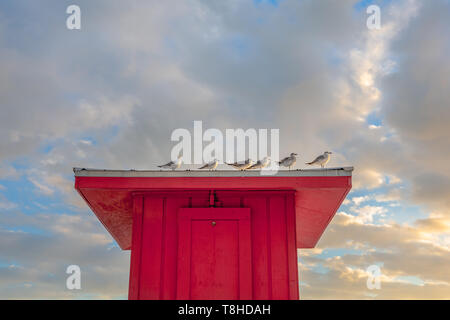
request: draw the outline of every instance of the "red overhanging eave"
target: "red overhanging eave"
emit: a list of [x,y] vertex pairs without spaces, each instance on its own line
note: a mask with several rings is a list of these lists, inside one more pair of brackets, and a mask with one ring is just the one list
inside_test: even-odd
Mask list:
[[295,190],[296,225],[297,243],[297,248],[313,248],[338,209],[351,187],[351,175],[349,176],[294,176],[290,177],[270,176],[243,176],[225,177],[221,176],[201,177],[108,177],[96,176],[75,176],[75,187],[105,227],[122,249],[130,249],[131,245],[132,219],[132,194],[136,192],[149,191],[190,190],[269,190]]

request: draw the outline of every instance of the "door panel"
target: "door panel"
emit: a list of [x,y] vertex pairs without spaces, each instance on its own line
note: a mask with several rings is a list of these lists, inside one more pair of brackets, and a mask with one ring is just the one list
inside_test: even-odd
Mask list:
[[251,248],[250,209],[246,208],[180,208],[178,215],[179,223],[178,270],[177,299],[252,299]]
[[238,299],[238,283],[239,279],[238,268],[239,257],[238,252],[238,222],[234,220],[226,220],[216,219],[214,227],[211,220],[193,220],[191,223],[192,233],[191,237],[192,241],[191,254],[191,299]]

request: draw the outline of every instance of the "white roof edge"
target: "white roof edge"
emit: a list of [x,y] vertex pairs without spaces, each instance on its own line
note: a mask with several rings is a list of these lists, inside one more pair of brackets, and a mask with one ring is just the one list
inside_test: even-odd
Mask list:
[[271,176],[284,177],[335,176],[352,176],[353,167],[322,168],[316,169],[278,170],[278,172],[262,171],[248,171],[226,170],[207,171],[197,170],[177,170],[173,171],[169,170],[117,170],[101,169],[79,168],[74,167],[73,170],[76,177],[269,177]]

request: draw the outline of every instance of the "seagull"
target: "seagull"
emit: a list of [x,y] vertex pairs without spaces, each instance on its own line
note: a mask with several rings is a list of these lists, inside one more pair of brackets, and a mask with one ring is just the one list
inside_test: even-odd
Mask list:
[[233,167],[238,170],[240,170],[242,171],[247,169],[251,167],[254,163],[254,161],[250,159],[248,159],[244,162],[226,163],[227,164]]
[[249,167],[248,169],[261,169],[267,167],[270,163],[271,159],[270,157],[266,157],[262,159],[264,160],[258,160],[257,163]]
[[311,162],[305,164],[309,165],[320,165],[323,169],[330,160],[330,159],[332,152],[326,151],[321,155],[320,155],[314,160]]
[[289,171],[291,168],[291,167],[295,165],[296,161],[296,156],[299,155],[295,153],[291,153],[290,156],[285,158],[278,162],[279,165],[285,167],[289,167]]
[[214,160],[210,162],[199,168],[200,169],[202,169],[215,170],[218,165],[219,161],[216,159],[214,159]]
[[182,156],[178,156],[178,160],[176,162],[172,161],[171,161],[166,164],[158,166],[159,168],[166,169],[170,169],[175,170],[180,168],[182,161]]

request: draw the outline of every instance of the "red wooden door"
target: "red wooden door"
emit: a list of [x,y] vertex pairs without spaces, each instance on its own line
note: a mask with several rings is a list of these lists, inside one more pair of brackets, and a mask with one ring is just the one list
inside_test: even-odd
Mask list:
[[213,300],[222,299],[252,299],[251,235],[250,222],[250,208],[180,208],[178,214],[178,262],[177,299],[209,299]]

